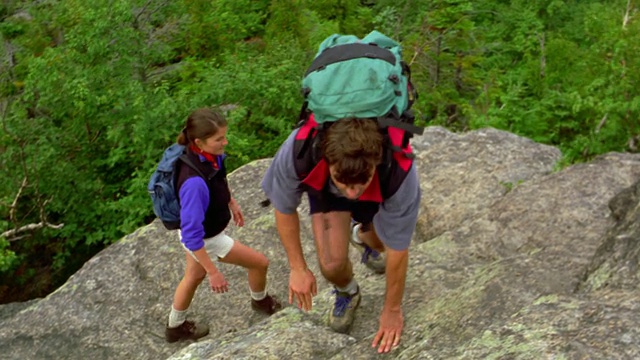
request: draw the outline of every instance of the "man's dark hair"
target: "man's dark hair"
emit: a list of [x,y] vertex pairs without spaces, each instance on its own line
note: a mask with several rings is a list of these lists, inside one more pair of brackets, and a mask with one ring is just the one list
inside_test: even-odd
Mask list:
[[371,119],[363,119],[349,118],[338,120],[329,127],[322,143],[322,153],[329,166],[335,166],[335,177],[337,181],[347,185],[364,184],[369,180],[373,168],[382,162],[383,137],[379,130],[377,122]]

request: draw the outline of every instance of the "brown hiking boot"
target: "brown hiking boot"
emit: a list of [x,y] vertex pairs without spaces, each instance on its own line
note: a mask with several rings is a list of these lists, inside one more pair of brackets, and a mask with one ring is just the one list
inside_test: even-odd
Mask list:
[[278,311],[282,309],[282,305],[275,296],[268,295],[263,299],[258,301],[253,299],[251,301],[251,306],[254,311],[265,313],[263,314],[271,315]]
[[185,340],[187,339],[196,340],[207,335],[209,332],[208,326],[200,324],[201,325],[197,325],[192,321],[185,321],[180,325],[176,327],[172,328],[166,327],[165,332],[165,338],[170,344],[179,340]]
[[358,307],[361,299],[361,296],[358,287],[358,292],[352,295],[345,292],[341,292],[334,288],[333,292],[336,296],[334,306],[332,310],[329,314],[329,325],[335,332],[342,333],[348,333],[355,318],[355,311]]

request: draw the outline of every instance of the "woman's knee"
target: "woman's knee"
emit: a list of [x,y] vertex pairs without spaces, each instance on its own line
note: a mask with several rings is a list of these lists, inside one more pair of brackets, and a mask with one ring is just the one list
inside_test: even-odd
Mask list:
[[256,261],[254,265],[254,269],[265,272],[268,270],[269,265],[269,261],[267,257],[263,254],[261,252],[258,257],[258,261]]
[[184,276],[185,281],[186,281],[193,284],[198,285],[203,281],[206,276],[206,271],[201,267],[194,267],[186,270]]

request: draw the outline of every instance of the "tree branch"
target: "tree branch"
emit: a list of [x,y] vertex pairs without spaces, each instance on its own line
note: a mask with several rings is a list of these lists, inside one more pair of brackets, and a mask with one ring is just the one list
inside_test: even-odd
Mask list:
[[543,33],[538,36],[538,37],[540,44],[541,51],[540,66],[540,77],[543,78],[545,77],[546,64],[545,45],[545,34]]
[[145,12],[147,8],[153,1],[154,0],[148,0],[143,6],[140,10],[135,16],[133,23],[134,28],[137,29],[138,29],[139,24],[138,22],[141,15]]
[[13,202],[10,207],[10,220],[14,222],[16,222],[17,221],[15,213],[16,211],[18,200],[20,197],[24,189],[27,185],[27,178],[26,175],[23,179],[22,183],[15,197]]
[[633,152],[637,152],[638,150],[638,145],[640,142],[640,134],[635,136],[630,137],[627,144],[629,149]]
[[4,40],[4,45],[9,65],[10,68],[14,68],[16,65],[15,49],[9,40]]
[[623,18],[622,28],[625,29],[630,19],[630,14],[632,9],[632,5],[631,0],[628,0],[625,14]]
[[63,223],[59,224],[51,224],[47,222],[38,222],[40,223],[30,224],[14,229],[3,232],[0,236],[6,238],[11,242],[19,239],[23,237],[13,237],[18,234],[23,232],[37,230],[42,228],[47,227],[55,229],[61,229],[64,225]]
[[[64,223],[57,224],[53,224],[49,223],[46,219],[45,208],[47,204],[52,199],[48,199],[39,205],[40,215],[40,222],[26,225],[13,229],[3,232],[0,236],[8,239],[8,241],[15,241],[26,236],[15,237],[16,235],[24,232],[36,230],[47,227],[54,229],[59,229],[63,227]],[[18,193],[19,193],[14,200],[11,211],[12,213],[12,220],[15,221],[14,216],[15,216],[14,209],[20,194],[25,186],[27,182],[25,178],[21,187]]]
[[596,135],[597,134],[605,124],[607,120],[608,114],[608,113],[604,115],[604,116],[601,120],[597,126],[595,130]]

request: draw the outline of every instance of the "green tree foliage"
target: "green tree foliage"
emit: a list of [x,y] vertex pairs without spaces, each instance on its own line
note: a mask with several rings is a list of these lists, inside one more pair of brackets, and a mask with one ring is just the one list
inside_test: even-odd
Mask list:
[[[632,16],[636,11],[625,6],[632,3],[619,1],[615,6],[599,2],[569,2],[549,1],[528,2],[523,1],[485,9],[497,17],[488,19],[487,25],[499,22],[503,28],[491,42],[502,44],[496,51],[501,55],[485,57],[487,71],[500,69],[504,74],[494,77],[502,82],[485,83],[484,101],[489,104],[483,115],[475,117],[474,126],[488,125],[506,129],[542,142],[560,146],[569,162],[579,161],[607,151],[623,151],[629,148],[627,143],[639,134],[638,109],[633,100],[637,95],[629,84],[637,81],[638,71],[629,71],[629,64],[638,61],[631,54],[638,47],[638,22],[624,16]],[[494,63],[494,59],[503,59],[501,63]]]
[[636,57],[632,56],[638,45],[638,10],[633,1],[621,0],[611,3],[600,1],[560,1],[556,0],[512,1],[421,0],[393,1],[374,1],[374,25],[402,40],[406,59],[412,66],[414,78],[422,95],[416,105],[417,112],[430,122],[456,130],[463,130],[489,126],[507,130],[542,142],[558,146],[564,151],[566,163],[586,160],[607,151],[637,151],[640,128],[638,119],[637,96],[633,83],[637,84]]
[[636,89],[639,79],[640,16],[633,1],[494,0],[479,2],[467,0],[277,0],[184,0],[6,1],[0,5],[0,126],[0,174],[0,281],[10,287],[28,283],[38,274],[50,274],[30,296],[40,296],[59,284],[97,251],[154,218],[145,185],[164,148],[174,141],[188,113],[201,106],[220,106],[230,118],[228,164],[232,170],[252,160],[271,156],[295,124],[302,99],[299,90],[301,77],[323,39],[334,33],[365,35],[375,28],[401,41],[420,97],[414,106],[420,122],[441,125],[456,131],[492,126],[561,147],[567,163],[587,160],[606,151],[637,151],[640,140],[640,98]]
[[365,36],[371,29],[373,19],[372,10],[368,7],[362,6],[360,0],[319,0],[319,1],[306,1],[307,10],[306,13],[313,17],[311,21],[306,21],[305,26],[311,28],[312,36],[312,46],[316,46],[325,38],[333,33],[352,34],[361,37]]
[[229,48],[240,42],[263,34],[269,9],[269,1],[241,0],[221,0],[217,1],[203,0],[184,1],[186,11],[185,16],[181,23],[186,30],[183,34],[184,38],[185,51],[189,57],[208,58],[215,57],[218,52]]

